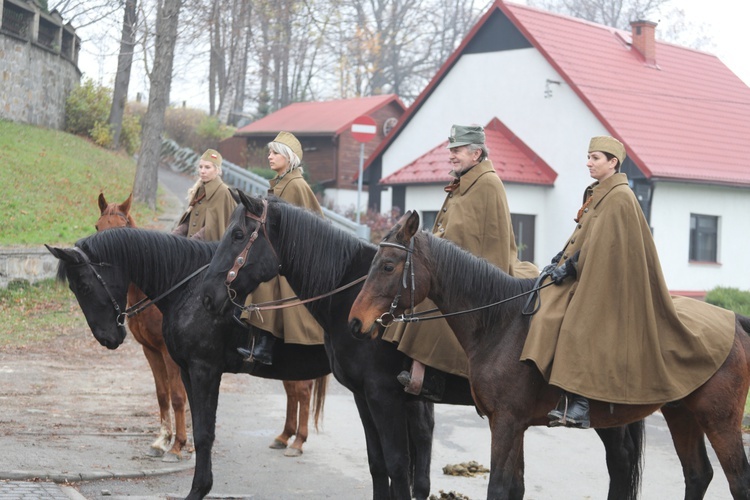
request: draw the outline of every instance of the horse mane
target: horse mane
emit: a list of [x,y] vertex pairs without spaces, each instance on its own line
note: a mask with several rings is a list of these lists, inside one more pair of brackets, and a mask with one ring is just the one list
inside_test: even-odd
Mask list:
[[[218,242],[204,242],[153,230],[133,228],[114,228],[95,233],[76,242],[76,246],[82,249],[89,257],[92,263],[120,264],[133,282],[148,283],[156,290],[165,290],[201,266],[209,263],[218,246]],[[65,280],[66,261],[59,260],[57,275],[58,280]]]
[[[430,252],[422,257],[428,259],[428,265],[433,269],[439,269],[444,275],[444,283],[451,283],[442,289],[447,303],[460,303],[469,294],[475,297],[482,297],[482,302],[473,306],[480,306],[488,304],[526,292],[532,288],[535,280],[515,278],[482,258],[476,256],[450,241],[438,238],[426,231],[422,231],[414,237],[426,239]],[[518,316],[525,302],[526,296],[500,305],[486,309],[480,312],[489,324],[501,321],[503,316]]]
[[[352,262],[362,251],[370,250],[373,257],[378,249],[373,245],[341,229],[310,211],[293,205],[276,198],[269,198],[269,210],[274,209],[279,213],[278,241],[271,242],[278,254],[285,256],[288,271],[300,277],[301,283],[296,291],[300,297],[311,297],[333,290],[342,284],[341,279],[350,270]],[[304,243],[309,241],[317,247],[316,251],[310,251]]]

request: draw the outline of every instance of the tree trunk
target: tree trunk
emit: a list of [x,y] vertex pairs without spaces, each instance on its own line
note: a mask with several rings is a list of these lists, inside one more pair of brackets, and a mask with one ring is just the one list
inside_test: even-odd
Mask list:
[[175,45],[177,36],[178,20],[181,4],[181,0],[160,0],[157,13],[155,47],[153,69],[150,75],[150,90],[148,109],[144,117],[142,137],[142,145],[138,160],[133,192],[135,200],[147,204],[152,210],[156,210],[156,198],[158,183],[158,170],[165,111],[169,101]]
[[114,87],[112,104],[109,117],[109,123],[113,133],[113,149],[119,148],[125,105],[126,105],[134,51],[136,26],[137,22],[137,0],[126,0],[125,5],[122,29],[120,50],[118,58],[118,64]]

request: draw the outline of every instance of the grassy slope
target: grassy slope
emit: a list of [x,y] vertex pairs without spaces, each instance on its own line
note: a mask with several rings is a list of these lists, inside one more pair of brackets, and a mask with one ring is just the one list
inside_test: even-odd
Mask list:
[[[70,246],[78,239],[95,232],[94,225],[99,215],[97,199],[101,191],[110,202],[122,202],[128,197],[132,189],[136,166],[132,158],[100,148],[81,138],[64,133],[0,120],[0,170],[3,175],[4,187],[0,202],[0,246],[39,246],[45,243],[60,246]],[[48,280],[32,286],[27,283],[15,283],[7,289],[0,289],[0,348],[18,348],[73,331],[90,335],[79,307],[66,285]],[[136,205],[130,210],[139,226],[148,227],[158,216],[145,205]]]
[[[0,121],[0,158],[5,188],[0,200],[0,213],[3,219],[0,235],[0,246],[35,246],[43,244],[70,244],[94,231],[94,225],[99,214],[97,199],[99,193],[103,192],[108,201],[124,201],[132,190],[136,166],[134,159],[98,147],[83,139],[66,133],[3,121]],[[132,211],[140,226],[157,216],[145,206],[134,206]]]

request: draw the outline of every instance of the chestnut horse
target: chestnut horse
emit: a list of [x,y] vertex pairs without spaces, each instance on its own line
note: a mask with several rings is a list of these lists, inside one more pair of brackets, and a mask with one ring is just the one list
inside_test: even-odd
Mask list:
[[[373,488],[373,499],[420,499],[429,497],[429,471],[432,434],[432,403],[405,393],[396,376],[411,361],[390,342],[357,340],[349,332],[348,313],[362,285],[355,281],[365,276],[376,253],[377,247],[333,226],[313,213],[273,197],[267,200],[250,197],[239,191],[240,201],[202,283],[204,305],[218,315],[230,303],[229,296],[242,298],[262,283],[279,273],[283,274],[315,318],[323,327],[334,376],[353,393],[364,430]],[[610,476],[609,500],[637,498],[640,479],[644,424],[636,421],[628,426],[597,430],[606,450],[607,465]],[[442,403],[474,405],[467,379],[449,374]],[[523,452],[522,448],[512,475],[515,498],[523,498]],[[410,450],[408,441],[416,435],[422,447]],[[414,474],[411,494],[409,489],[408,466],[410,462]],[[231,286],[227,282],[230,269],[233,274]]]
[[195,448],[195,466],[192,485],[187,498],[193,500],[204,498],[212,489],[213,479],[211,453],[215,437],[217,409],[222,373],[241,373],[279,380],[304,380],[318,378],[329,374],[331,370],[325,348],[321,345],[304,346],[280,343],[274,345],[274,364],[270,366],[244,362],[236,347],[248,346],[250,331],[232,319],[231,314],[223,317],[212,316],[203,308],[198,292],[207,266],[217,247],[217,242],[203,242],[161,232],[136,228],[112,228],[81,239],[71,248],[46,247],[58,260],[58,279],[67,280],[95,337],[104,346],[114,350],[125,340],[124,317],[135,312],[126,307],[128,287],[132,282],[156,303],[163,316],[162,334],[169,353],[180,368],[190,407]]
[[[430,298],[446,318],[468,356],[471,386],[479,409],[490,418],[492,456],[488,498],[510,498],[516,459],[521,451],[525,429],[533,425],[548,425],[547,412],[554,408],[561,390],[549,385],[535,366],[519,361],[528,332],[531,317],[521,314],[526,299],[522,297],[534,288],[534,280],[516,279],[448,241],[419,230],[419,214],[408,212],[381,242],[365,284],[351,310],[349,319],[352,332],[366,332],[376,324],[379,317],[388,323],[412,304]],[[630,405],[591,401],[591,426],[597,428],[618,426],[642,419],[661,408],[683,468],[686,486],[685,498],[702,499],[714,474],[705,449],[704,435],[711,442],[727,478],[733,499],[750,499],[750,467],[743,447],[741,425],[750,379],[750,319],[736,314],[734,342],[728,357],[716,373],[700,387],[682,399],[668,404]]]
[[[147,453],[152,456],[162,456],[169,446],[173,434],[170,413],[170,401],[174,416],[174,442],[168,454],[163,457],[165,461],[179,460],[187,439],[186,424],[186,395],[179,368],[169,354],[162,335],[162,314],[157,307],[149,307],[127,319],[128,328],[142,348],[153,374],[160,412],[161,429],[157,439],[150,447]],[[308,437],[311,403],[313,407],[313,419],[316,430],[322,412],[328,377],[327,375],[314,380],[282,381],[287,396],[286,417],[282,432],[268,446],[273,449],[285,449],[285,456],[293,457],[302,455],[302,448]],[[118,227],[136,227],[135,221],[130,213],[132,194],[121,204],[107,202],[104,195],[100,193],[98,203],[101,214],[95,226],[98,231]],[[145,299],[145,294],[132,283],[128,290],[128,308]],[[290,446],[289,441],[293,436],[294,440]]]

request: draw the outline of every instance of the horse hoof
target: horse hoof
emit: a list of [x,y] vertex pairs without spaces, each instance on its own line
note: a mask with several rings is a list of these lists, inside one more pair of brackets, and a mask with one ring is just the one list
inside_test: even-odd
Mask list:
[[304,452],[300,449],[294,448],[289,448],[284,452],[284,456],[289,457],[297,457],[301,456]]
[[145,453],[146,456],[154,458],[159,458],[164,456],[165,452],[163,449],[150,447]]
[[283,449],[287,448],[287,444],[282,441],[278,439],[274,439],[274,440],[270,446],[269,444],[269,448],[274,449]]

